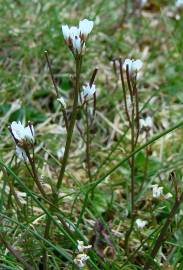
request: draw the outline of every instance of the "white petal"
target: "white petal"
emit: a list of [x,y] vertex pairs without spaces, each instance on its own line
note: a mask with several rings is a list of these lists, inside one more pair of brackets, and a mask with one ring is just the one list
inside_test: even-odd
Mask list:
[[132,64],[132,70],[134,71],[138,71],[142,68],[143,64],[143,62],[142,61],[138,59],[139,60],[134,61]]
[[143,228],[147,225],[147,221],[145,221],[141,219],[137,219],[136,222],[136,223],[139,228]]
[[71,27],[70,28],[70,38],[80,37],[79,36],[80,32],[79,28],[78,28],[74,26],[73,26]]
[[62,25],[62,29],[63,35],[65,40],[68,40],[70,36],[70,30],[68,26],[69,25]]
[[87,37],[90,32],[92,31],[94,23],[92,23],[94,22],[87,19],[83,19],[85,20],[81,20],[79,23],[79,29],[81,34],[85,36],[83,37]]
[[154,127],[153,126],[153,124],[152,117],[148,116],[147,116],[145,120],[146,122],[146,126],[150,128]]
[[86,86],[83,86],[82,97],[86,99],[87,99],[93,96],[93,95],[96,91],[96,89],[95,84],[92,84],[91,88],[88,82]]
[[145,126],[146,128],[146,123],[144,119],[140,119],[139,121],[140,125],[140,127],[142,130]]
[[34,130],[32,126],[30,127],[31,126],[27,126],[25,129],[25,138],[28,142],[33,143],[34,141]]
[[72,45],[75,52],[76,53],[80,54],[82,51],[82,42],[79,36],[76,36],[72,38]]
[[12,121],[11,128],[12,132],[16,140],[17,139],[19,141],[21,141],[25,139],[25,129],[23,125],[22,125],[20,121],[18,123],[14,121],[13,123]]
[[174,196],[170,193],[167,193],[164,197],[166,198],[164,199],[169,199],[173,197]]
[[132,65],[133,61],[130,59],[126,59],[123,64],[123,69],[127,70],[127,65],[128,67],[129,72],[133,71],[132,70]]

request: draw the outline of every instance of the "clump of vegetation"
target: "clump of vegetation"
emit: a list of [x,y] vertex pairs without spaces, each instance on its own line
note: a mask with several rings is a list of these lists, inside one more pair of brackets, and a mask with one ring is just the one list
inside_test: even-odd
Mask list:
[[[183,65],[180,59],[182,42],[183,2],[155,1],[93,1],[90,5],[84,1],[77,3],[71,1],[8,1],[2,7],[2,42],[1,51],[2,77],[0,115],[1,113],[0,172],[0,269],[41,269],[45,270],[52,269],[144,269],[182,269],[182,210],[183,193],[182,184],[182,96],[181,91],[183,83],[181,75]],[[89,19],[82,19],[76,27],[78,18],[85,18],[87,13]]]

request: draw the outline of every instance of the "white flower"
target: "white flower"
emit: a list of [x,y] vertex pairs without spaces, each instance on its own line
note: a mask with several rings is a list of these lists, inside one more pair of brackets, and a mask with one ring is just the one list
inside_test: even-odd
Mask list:
[[156,184],[154,185],[152,185],[153,191],[152,189],[153,193],[153,197],[155,198],[159,198],[163,193],[163,187],[161,187]]
[[70,41],[76,37],[79,37],[80,33],[80,31],[78,27],[74,26],[73,26],[69,28],[69,26],[67,25],[62,25],[62,31],[64,38],[67,44],[68,42],[68,45]]
[[93,83],[91,87],[89,83],[87,83],[85,87],[84,85],[82,88],[83,90],[81,94],[82,98],[87,99],[88,99],[92,97],[96,91],[95,83],[94,85]]
[[65,101],[63,97],[59,97],[61,98],[57,98],[57,101],[59,101],[63,107],[65,109],[66,109],[66,105]]
[[183,0],[177,0],[175,4],[176,8],[182,8],[183,6]]
[[77,244],[77,249],[78,247],[79,252],[83,252],[84,250],[89,249],[93,246],[92,245],[84,246],[84,242],[82,241],[77,240],[78,246]]
[[80,33],[80,31],[78,27],[74,26],[70,27],[70,38],[79,37]]
[[16,145],[16,151],[15,149],[16,154],[19,159],[24,161],[27,160],[27,156],[25,151],[23,151],[25,150],[20,147]]
[[144,119],[140,119],[139,121],[140,123],[140,127],[141,129],[145,128],[146,130],[146,128],[150,129],[154,126],[153,125],[152,117],[148,116]]
[[70,37],[70,30],[68,26],[69,25],[62,25],[62,30],[65,41],[68,41]]
[[125,69],[126,71],[128,65],[128,69],[130,73],[132,69],[132,64],[133,60],[129,59],[125,59],[124,63],[123,64],[123,69]]
[[80,268],[84,267],[86,262],[89,258],[90,257],[85,254],[78,254],[74,260],[74,263]]
[[62,25],[62,31],[64,38],[65,41],[71,50],[76,54],[80,54],[84,51],[85,47],[85,41],[88,35],[91,31],[93,27],[93,21],[90,21],[86,19],[83,20],[79,22],[79,27],[73,26],[69,28],[69,26],[67,25]]
[[57,155],[58,159],[59,159],[63,158],[65,150],[65,147],[61,147],[57,152]]
[[33,143],[34,141],[34,135],[35,135],[33,126],[31,124],[26,127],[25,128],[25,137],[27,141]]
[[142,61],[138,59],[138,60],[133,61],[132,66],[132,70],[134,71],[138,71],[142,68],[143,64],[143,62]]
[[169,199],[173,197],[174,196],[170,193],[167,193],[164,197],[165,199]]
[[142,68],[143,64],[144,63],[140,60],[139,59],[137,60],[126,59],[123,64],[123,69],[127,70],[127,65],[128,67],[129,73],[136,72],[137,72]]
[[142,8],[143,7],[147,4],[148,0],[140,0],[140,4]]
[[18,123],[14,121],[10,126],[10,130],[12,135],[16,142],[21,143],[25,141],[31,143],[32,143],[34,142],[34,138],[35,134],[34,129],[32,125],[33,124],[30,124],[26,127],[23,126],[20,121]]
[[82,20],[79,22],[79,28],[81,36],[85,37],[84,38],[85,40],[91,31],[92,31],[94,23],[92,23],[94,22],[86,19]]
[[79,36],[74,36],[70,39],[72,39],[72,44],[74,52],[80,54],[85,46],[84,42],[83,42]]
[[147,221],[141,219],[137,219],[136,221],[137,227],[142,229],[143,228],[147,225]]

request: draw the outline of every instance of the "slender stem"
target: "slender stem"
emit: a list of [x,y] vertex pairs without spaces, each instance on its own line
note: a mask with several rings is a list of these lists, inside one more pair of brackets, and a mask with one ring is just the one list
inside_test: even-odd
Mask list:
[[[92,76],[89,83],[89,84],[91,88],[93,83],[94,83],[98,70],[98,68],[95,68],[93,72]],[[94,119],[96,111],[96,93],[94,93],[93,98],[93,115],[92,121],[93,123]]]
[[126,89],[124,79],[122,67],[122,59],[119,59],[120,69],[120,74],[122,86],[123,94],[125,108],[125,112],[129,123],[129,126],[131,126],[131,122],[129,113],[127,103],[126,93]]
[[173,219],[179,208],[179,207],[183,200],[183,193],[182,193],[179,198],[180,199],[176,200],[173,206],[171,211],[168,216],[165,223],[160,232],[159,236],[156,241],[154,246],[150,254],[150,258],[148,257],[145,263],[143,270],[148,270],[150,268],[151,264],[151,260],[154,259],[158,252],[164,240],[167,235],[167,230]]
[[77,110],[79,93],[80,85],[80,80],[81,62],[81,58],[76,58],[76,83],[74,95],[74,100],[72,113],[70,123],[68,129],[67,137],[66,141],[65,150],[63,158],[62,165],[58,179],[57,186],[57,190],[58,192],[61,186],[64,175],[67,162],[69,155],[70,148],[72,139],[73,132],[77,115]]
[[[134,79],[133,90],[135,98],[135,104],[136,114],[135,118],[136,124],[137,134],[138,132],[140,127],[139,126],[139,98],[138,91],[136,83],[136,75]],[[138,136],[137,137],[138,139]]]
[[133,91],[131,83],[131,77],[129,69],[129,68],[128,64],[126,68],[126,73],[127,81],[129,92],[130,92],[131,102],[133,102]]
[[[67,136],[64,154],[63,158],[62,165],[59,175],[56,188],[57,188],[56,194],[54,194],[53,203],[57,205],[58,203],[59,190],[61,186],[65,171],[69,155],[69,152],[71,144],[73,132],[76,120],[77,114],[77,110],[79,94],[80,86],[80,82],[81,62],[81,58],[76,58],[76,82],[74,94],[73,110],[72,111],[70,123],[67,130]],[[44,236],[47,240],[49,237],[49,233],[51,225],[51,221],[50,217],[47,217],[45,228]],[[48,259],[47,250],[44,250],[43,255],[43,269],[46,270],[48,269]],[[50,211],[54,211],[54,207],[50,206]]]
[[24,158],[24,162],[28,172],[29,172],[30,176],[34,179],[34,176],[30,168],[29,169],[29,164],[28,166],[27,161],[25,157],[22,158]]
[[11,181],[9,183],[10,189],[14,197],[17,204],[21,211],[23,209],[22,204],[19,199],[14,188],[14,186]]
[[85,112],[86,120],[86,160],[87,166],[88,176],[91,183],[92,181],[91,169],[90,156],[90,134],[89,119],[87,106],[87,102],[86,104],[86,108]]
[[[35,165],[35,161],[34,158],[32,159],[28,150],[26,149],[25,149],[27,157],[31,166],[33,175],[33,178],[40,192],[43,196],[44,197],[46,197],[46,194],[40,182],[38,177],[37,172]],[[33,155],[34,157],[34,154]],[[32,174],[31,175],[32,177]]]
[[[47,239],[49,238],[49,233],[51,225],[51,220],[47,215],[45,230],[44,234],[44,238]],[[48,253],[46,248],[45,247],[43,254],[43,270],[48,270]]]
[[81,136],[82,140],[86,143],[86,141],[83,133],[81,128],[78,123],[77,121],[76,126]]
[[[135,156],[133,155],[131,159],[131,211],[133,217],[134,207],[134,185],[135,169]],[[131,134],[131,151],[132,153],[135,149],[135,129],[134,112],[134,101],[132,98],[132,117]]]
[[[127,256],[129,256],[129,240],[131,233],[132,232],[135,220],[135,209],[134,204],[135,180],[135,157],[136,156],[132,155],[130,164],[131,172],[131,209],[131,223],[130,227],[127,231],[125,237],[125,251]],[[133,153],[135,149],[135,121],[134,106],[135,108],[133,96],[132,94],[132,110],[131,127],[131,152]]]
[[49,70],[53,84],[58,98],[59,94],[59,92],[57,86],[53,73],[51,66],[51,65],[48,55],[48,53],[49,52],[45,51],[45,55]]
[[[148,145],[145,149],[145,155],[144,170],[143,176],[142,178],[140,187],[138,191],[139,194],[141,192],[147,176],[148,167],[149,155],[149,149]],[[148,141],[149,133],[149,131],[144,131],[146,132],[145,136],[146,134],[146,142]]]
[[[129,120],[130,127],[131,133],[131,152],[133,153],[135,150],[138,139],[139,133],[139,106],[138,93],[136,85],[136,78],[133,79],[129,71],[129,68],[127,64],[126,73],[128,89],[130,94],[132,108],[131,111],[131,120]],[[132,155],[129,164],[130,164],[131,172],[131,191],[131,222],[130,227],[127,231],[125,237],[125,251],[128,258],[129,255],[129,242],[130,236],[133,230],[134,225],[136,216],[135,203],[135,155]],[[121,75],[122,87],[124,92],[124,96],[126,96],[125,86],[122,69],[122,64],[120,59],[120,71]],[[126,107],[126,112],[128,118],[128,108]]]
[[95,80],[98,70],[98,68],[95,68],[93,72],[92,76],[89,83],[90,87],[91,87]]

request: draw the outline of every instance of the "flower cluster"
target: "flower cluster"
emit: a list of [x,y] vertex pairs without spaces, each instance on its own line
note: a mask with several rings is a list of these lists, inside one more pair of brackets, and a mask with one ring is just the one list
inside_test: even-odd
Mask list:
[[139,122],[140,122],[140,129],[143,130],[149,130],[153,128],[153,122],[152,117],[148,116],[145,118],[141,118]]
[[172,198],[172,194],[171,193],[163,194],[163,187],[158,185],[159,184],[155,184],[151,186],[152,188],[153,198],[157,198],[164,197],[165,199],[169,199]]
[[83,91],[81,92],[81,96],[82,100],[86,101],[87,100],[88,100],[93,96],[96,91],[96,90],[95,84],[92,84],[91,87],[89,83],[88,83],[82,87]]
[[24,127],[19,120],[19,122],[15,122],[15,120],[9,127],[9,129],[13,138],[14,139],[16,144],[22,145],[26,143],[26,144],[28,143],[33,144],[34,142],[34,138],[35,134],[33,126],[30,122],[27,127]]
[[137,219],[136,222],[136,224],[139,229],[143,229],[147,224],[147,221],[141,219]]
[[79,252],[82,252],[86,250],[91,248],[93,246],[90,245],[84,246],[84,242],[82,241],[77,240],[78,245],[77,246]]
[[132,73],[136,72],[140,71],[141,67],[142,69],[143,63],[140,59],[136,60],[130,59],[126,59],[123,64],[123,68],[126,72],[128,68],[129,74],[134,74]]
[[64,39],[66,43],[74,54],[77,55],[79,55],[83,53],[85,49],[85,42],[88,36],[92,30],[93,28],[93,21],[91,21],[86,19],[79,21],[79,27],[74,26],[70,27],[67,25],[62,25],[62,30],[64,38]]
[[12,122],[10,126],[9,125],[9,130],[16,144],[16,154],[18,158],[24,160],[27,158],[25,149],[28,149],[29,146],[34,144],[35,140],[35,132],[32,124],[29,122],[27,127],[24,127],[20,121],[18,122],[14,122],[16,121]]
[[90,257],[83,252],[87,252],[85,251],[89,249],[93,246],[89,245],[85,246],[83,241],[79,241],[78,239],[77,244],[78,242],[77,248],[80,253],[75,257],[74,262],[79,268],[80,268],[84,267],[86,262],[89,258]]
[[153,184],[155,185],[152,185],[153,198],[159,198],[162,194],[163,196],[163,187],[156,185],[158,184]]
[[84,267],[86,262],[89,258],[90,257],[85,254],[78,254],[74,260],[74,262],[79,268],[83,268]]

